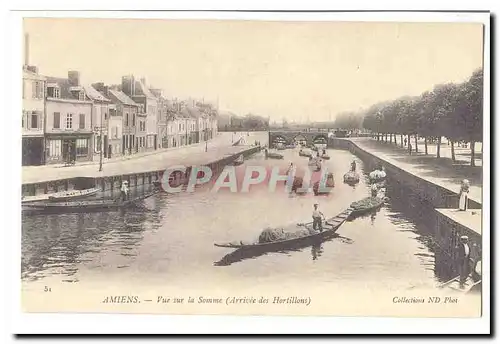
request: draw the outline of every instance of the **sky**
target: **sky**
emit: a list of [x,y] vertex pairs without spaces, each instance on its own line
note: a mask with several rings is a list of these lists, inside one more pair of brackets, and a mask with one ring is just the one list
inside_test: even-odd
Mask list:
[[42,75],[65,77],[70,69],[79,71],[83,85],[100,81],[110,84],[119,84],[122,76],[132,74],[138,77],[145,77],[148,85],[162,89],[167,97],[185,98],[189,96],[219,103],[220,109],[243,115],[249,112],[279,121],[285,117],[290,121],[316,121],[333,120],[337,114],[346,111],[358,111],[375,103],[408,95],[418,95],[439,83],[464,81],[478,68],[482,67],[483,49],[483,29],[481,24],[465,23],[297,22],[134,19],[94,19],[24,18],[24,32],[29,34],[29,63],[38,67]]

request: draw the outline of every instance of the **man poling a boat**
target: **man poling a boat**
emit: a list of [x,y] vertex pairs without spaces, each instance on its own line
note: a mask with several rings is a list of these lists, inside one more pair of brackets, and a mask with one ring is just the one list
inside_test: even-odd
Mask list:
[[321,232],[323,231],[322,226],[322,220],[324,217],[323,213],[322,212],[318,210],[319,204],[315,203],[317,204],[314,204],[314,209],[312,214],[313,222],[313,230],[318,230]]
[[351,163],[351,172],[355,172],[356,170],[356,162],[354,159]]
[[121,200],[124,201],[128,200],[129,189],[128,185],[128,181],[123,181],[121,187]]

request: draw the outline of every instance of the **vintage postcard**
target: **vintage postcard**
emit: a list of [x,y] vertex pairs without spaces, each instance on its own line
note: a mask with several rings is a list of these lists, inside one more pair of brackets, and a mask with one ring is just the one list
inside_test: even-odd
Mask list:
[[19,57],[19,111],[22,145],[22,167],[20,249],[21,308],[23,313],[115,313],[181,315],[484,318],[485,291],[483,276],[489,284],[489,143],[489,69],[489,14],[443,14],[437,17],[371,14],[321,15],[239,13],[219,19],[214,13],[203,16],[161,14],[86,15],[49,13],[20,14]]

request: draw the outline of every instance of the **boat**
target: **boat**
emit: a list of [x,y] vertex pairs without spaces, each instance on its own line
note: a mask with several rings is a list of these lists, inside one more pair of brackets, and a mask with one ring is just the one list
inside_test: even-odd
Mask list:
[[75,190],[67,191],[51,195],[48,196],[48,200],[51,202],[57,202],[75,199],[85,198],[86,197],[97,194],[100,190],[99,188],[91,188],[89,189],[79,190]]
[[289,144],[291,145],[286,145],[285,148],[288,149],[294,149],[297,147],[293,144]]
[[299,156],[306,157],[310,157],[312,156],[312,152],[308,150],[300,149],[299,154]]
[[350,219],[357,217],[379,208],[386,202],[386,198],[380,195],[376,197],[370,196],[365,198],[359,201],[351,203],[350,208],[352,211],[350,217]]
[[320,157],[325,160],[329,160],[330,159],[329,155],[325,154],[324,154]]
[[285,228],[287,233],[293,234],[299,231],[304,231],[311,233],[307,235],[269,242],[258,242],[246,243],[241,241],[237,242],[223,243],[214,243],[215,247],[220,247],[246,250],[251,249],[262,249],[267,250],[280,249],[296,245],[296,244],[313,243],[317,240],[324,240],[334,236],[339,227],[344,223],[351,213],[352,209],[346,209],[337,215],[323,222],[323,232],[318,232],[314,231],[312,222],[304,224],[296,224],[290,225]]
[[33,212],[66,213],[100,211],[109,211],[121,209],[128,207],[157,193],[160,190],[156,189],[156,190],[126,201],[122,201],[113,199],[78,201],[56,202],[39,202],[23,206],[23,212]]
[[270,152],[269,153],[266,149],[265,151],[265,155],[266,159],[283,159],[284,157],[284,156],[278,153]]
[[313,158],[309,160],[308,165],[310,167],[315,167],[314,171],[316,171],[316,172],[321,170],[321,163],[320,159],[316,158]]
[[352,185],[355,184],[359,183],[360,179],[360,175],[356,172],[352,171],[350,171],[343,175],[344,183]]
[[375,170],[371,172],[370,171],[369,177],[370,181],[374,182],[378,182],[384,180],[386,177],[386,172],[383,170]]
[[457,293],[461,293],[465,294],[471,292],[481,292],[482,280],[475,280],[469,275],[465,282],[463,286],[460,285],[460,276],[457,276],[444,283],[437,288],[441,289],[445,288],[450,291]]
[[332,188],[334,188],[335,184],[333,175],[332,173],[328,173],[326,183],[325,182],[326,186],[329,189],[321,190],[320,191],[319,186],[320,182],[318,180],[313,186],[313,191],[316,196],[321,195],[326,195],[330,193]]
[[236,166],[240,165],[244,163],[244,159],[243,155],[239,155],[238,158],[237,158],[233,161],[233,165]]

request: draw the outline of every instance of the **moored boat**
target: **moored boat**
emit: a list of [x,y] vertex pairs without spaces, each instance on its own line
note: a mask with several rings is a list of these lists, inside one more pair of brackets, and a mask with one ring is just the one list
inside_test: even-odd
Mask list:
[[330,159],[329,155],[325,154],[324,154],[320,157],[325,160],[329,160]]
[[58,202],[39,202],[26,205],[22,207],[23,212],[61,213],[89,212],[94,211],[109,211],[121,209],[130,206],[159,192],[159,189],[153,191],[126,201],[115,200],[111,199],[105,200],[90,200]]
[[91,189],[79,190],[75,190],[67,191],[48,196],[48,200],[51,202],[57,202],[70,200],[84,198],[93,195],[97,194],[100,190],[97,188],[89,188]]
[[292,246],[296,244],[309,242],[313,243],[317,240],[324,240],[334,236],[339,227],[344,223],[349,216],[352,210],[346,209],[337,215],[326,220],[323,224],[323,231],[321,232],[313,230],[313,224],[312,222],[304,224],[294,224],[286,227],[277,233],[280,233],[278,240],[267,242],[263,242],[259,240],[254,242],[246,243],[242,241],[226,243],[215,243],[214,246],[237,249],[262,249],[267,250],[280,249]]

